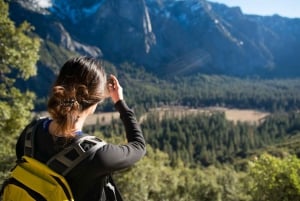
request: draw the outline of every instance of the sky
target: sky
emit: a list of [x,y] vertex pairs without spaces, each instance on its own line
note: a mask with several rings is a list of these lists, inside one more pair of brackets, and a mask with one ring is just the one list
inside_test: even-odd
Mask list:
[[300,18],[300,0],[208,0],[211,2],[216,2],[225,4],[230,7],[235,6],[239,6],[244,14],[253,14],[266,16],[271,15],[277,14],[281,16],[292,18]]

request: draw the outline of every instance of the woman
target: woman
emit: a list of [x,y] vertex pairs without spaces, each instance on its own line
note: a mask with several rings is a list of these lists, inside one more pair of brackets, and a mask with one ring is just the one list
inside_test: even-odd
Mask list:
[[[82,128],[87,117],[94,112],[98,104],[102,101],[109,95],[114,103],[116,110],[120,113],[120,117],[125,127],[128,144],[121,145],[107,144],[98,149],[94,155],[86,159],[74,168],[66,177],[72,190],[75,201],[90,201],[109,200],[103,189],[106,181],[110,178],[109,175],[115,171],[131,166],[143,157],[146,151],[144,137],[133,112],[126,104],[123,98],[123,91],[116,77],[111,74],[107,85],[106,74],[97,60],[87,57],[78,57],[69,60],[63,66],[52,89],[52,92],[48,101],[48,111],[51,117],[43,120],[36,130],[35,137],[35,158],[42,162],[46,162],[54,155],[68,146],[77,138],[82,134]],[[20,159],[24,154],[25,129],[19,138],[16,147],[17,158]],[[121,197],[117,194],[116,197]]]

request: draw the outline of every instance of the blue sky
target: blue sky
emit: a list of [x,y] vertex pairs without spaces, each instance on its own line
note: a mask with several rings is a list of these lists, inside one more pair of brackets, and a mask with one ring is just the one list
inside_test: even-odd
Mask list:
[[222,3],[227,5],[228,6],[232,7],[233,6],[239,6],[242,10],[243,13],[247,14],[268,15],[278,14],[279,15],[292,18],[300,18],[300,0],[210,0],[208,1]]

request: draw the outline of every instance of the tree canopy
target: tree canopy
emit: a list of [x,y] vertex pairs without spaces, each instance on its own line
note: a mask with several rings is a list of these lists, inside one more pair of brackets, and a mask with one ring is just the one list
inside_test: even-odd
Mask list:
[[[27,91],[22,91],[15,86],[16,80],[21,79],[25,80],[35,75],[37,71],[36,67],[36,63],[38,59],[40,43],[39,39],[33,35],[33,28],[29,23],[24,22],[17,27],[9,17],[8,6],[3,0],[0,0],[0,81],[0,136],[1,134],[0,143],[1,148],[0,155],[0,160],[3,161],[9,160],[13,153],[15,141],[13,136],[16,136],[26,124],[32,115],[31,111],[33,108],[34,93]],[[0,167],[1,171],[2,170],[8,167],[3,167],[4,162]]]

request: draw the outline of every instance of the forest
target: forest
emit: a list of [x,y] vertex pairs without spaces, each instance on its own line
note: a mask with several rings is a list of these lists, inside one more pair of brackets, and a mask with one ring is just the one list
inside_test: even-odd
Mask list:
[[[212,165],[229,164],[235,165],[238,169],[243,168],[239,162],[243,159],[250,158],[260,154],[260,150],[269,150],[273,155],[282,156],[284,151],[295,155],[300,156],[300,149],[290,149],[285,146],[286,150],[280,148],[286,143],[296,143],[295,139],[299,138],[300,128],[300,113],[296,112],[284,113],[283,112],[270,115],[259,124],[253,124],[246,122],[235,122],[227,120],[223,112],[214,112],[210,114],[205,113],[201,114],[187,115],[180,117],[166,115],[161,117],[155,112],[151,112],[141,124],[145,137],[148,143],[152,148],[161,150],[169,155],[171,164],[177,164],[178,159],[188,165],[195,166],[199,165],[205,167]],[[86,127],[86,133],[93,133],[100,130],[105,137],[112,137],[124,132],[122,123],[118,120],[113,120],[111,124],[107,125],[103,125],[98,121],[96,125]]]
[[[271,112],[269,116],[257,124],[242,122],[235,123],[226,119],[224,113],[220,112],[208,114],[187,115],[182,117],[158,116],[156,112],[151,113],[140,123],[147,142],[147,155],[133,167],[113,175],[123,195],[125,200],[136,201],[276,201],[295,201],[300,200],[300,117],[299,109],[300,105],[300,79],[277,79],[243,78],[201,74],[188,77],[171,77],[159,78],[145,71],[143,67],[128,63],[118,64],[112,64],[106,61],[104,65],[108,73],[115,73],[119,78],[124,90],[124,96],[129,106],[133,108],[138,118],[153,108],[164,106],[184,106],[190,108],[198,108],[210,106],[221,106],[233,108],[244,108]],[[7,4],[0,0],[0,28],[0,102],[0,185],[7,177],[10,170],[15,164],[15,145],[17,137],[25,126],[34,116],[34,112],[45,110],[46,96],[41,96],[37,93],[21,87],[17,83],[21,80],[25,83],[37,74],[36,63],[49,64],[54,71],[58,69],[49,58],[62,60],[72,55],[54,45],[44,50],[46,41],[40,41],[29,24],[25,22],[18,27],[9,19]],[[92,134],[113,143],[123,143],[125,131],[119,119],[115,119],[108,125],[102,125],[100,119],[97,124],[85,127],[85,132]],[[98,111],[114,111],[113,105],[109,100],[98,107]],[[52,52],[52,57],[47,57],[51,48],[57,50]],[[60,54],[62,50],[66,54]]]
[[108,72],[114,72],[119,76],[121,81],[126,89],[125,94],[128,102],[132,105],[138,105],[139,109],[146,111],[149,109],[166,105],[175,105],[186,106],[191,108],[195,108],[213,106],[225,106],[231,108],[238,108],[243,109],[247,108],[270,112],[287,111],[295,111],[299,110],[300,104],[300,84],[299,79],[273,79],[245,78],[231,77],[219,75],[210,75],[200,74],[188,77],[158,78],[148,73],[141,67],[126,63],[119,66],[117,71],[115,66],[107,65]]
[[[117,175],[117,182],[129,200],[221,200],[227,201],[240,200],[269,200],[299,200],[299,167],[300,143],[299,139],[300,131],[300,113],[280,113],[269,116],[262,124],[256,125],[242,122],[235,124],[225,119],[223,112],[210,115],[205,114],[192,116],[187,116],[180,119],[167,117],[160,118],[155,114],[149,116],[141,125],[148,144],[146,157],[132,169]],[[122,143],[124,139],[124,131],[120,120],[114,120],[110,125],[104,126],[100,124],[86,128],[86,132],[93,133],[101,138],[117,143]],[[139,177],[138,181],[131,179]]]

